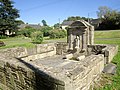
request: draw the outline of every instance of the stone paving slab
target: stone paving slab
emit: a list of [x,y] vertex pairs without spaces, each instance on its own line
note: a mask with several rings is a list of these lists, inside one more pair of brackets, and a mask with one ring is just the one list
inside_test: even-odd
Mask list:
[[117,66],[115,64],[111,63],[109,63],[106,67],[105,65],[103,72],[106,73],[114,75],[116,72],[116,70]]

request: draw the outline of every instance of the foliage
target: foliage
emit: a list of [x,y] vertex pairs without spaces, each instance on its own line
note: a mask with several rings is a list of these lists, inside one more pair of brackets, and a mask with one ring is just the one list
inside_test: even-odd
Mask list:
[[97,13],[100,20],[102,21],[100,25],[99,29],[119,29],[120,27],[120,12],[116,11],[117,10],[112,10],[111,8],[104,6],[102,6],[98,8],[99,10]]
[[60,27],[60,25],[61,24],[58,23],[54,24],[54,28],[57,29],[61,28]]
[[3,46],[5,46],[5,43],[2,41],[0,41],[0,47]]
[[66,37],[67,34],[65,30],[60,30],[54,29],[56,30],[53,30],[50,32],[50,36],[49,37],[53,39],[56,38],[62,38]]
[[17,25],[26,24],[21,20],[17,20],[15,21],[19,24]]
[[5,34],[6,29],[7,30],[12,31],[17,29],[17,28],[18,22],[17,24],[16,18],[19,18],[18,10],[16,8],[15,9],[13,5],[14,3],[10,0],[0,0],[0,32],[1,30],[2,34]]
[[48,26],[46,21],[44,20],[42,20],[43,26]]
[[0,39],[6,39],[7,37],[8,36],[2,35],[0,35]]
[[48,26],[43,26],[45,27],[41,27],[40,31],[42,31],[44,36],[49,36],[50,34],[50,30],[51,32],[52,28]]
[[8,48],[19,47],[25,47],[30,48],[35,46],[32,42],[31,44],[31,39],[30,38],[22,37],[23,38],[19,37],[20,38],[16,37],[9,37],[11,38],[1,39],[0,40],[3,41],[6,45],[2,47],[0,47],[0,49]]
[[43,40],[43,33],[39,31],[35,31],[37,32],[33,32],[31,35],[32,42],[37,44],[41,44]]
[[[88,17],[87,19],[86,17],[75,16],[71,16],[69,17],[65,20],[62,22],[67,21],[74,21],[84,19],[82,20],[88,21]],[[89,18],[90,19],[91,19],[93,18]]]
[[27,27],[17,32],[17,35],[24,35],[26,37],[30,37],[32,32],[35,32],[36,30],[36,29],[29,27]]

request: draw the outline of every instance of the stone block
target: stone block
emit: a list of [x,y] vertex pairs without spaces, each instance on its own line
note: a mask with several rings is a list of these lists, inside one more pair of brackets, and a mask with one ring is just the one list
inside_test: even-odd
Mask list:
[[106,66],[105,67],[103,71],[104,73],[108,73],[114,75],[116,71],[116,67],[118,67],[114,64],[110,63]]
[[65,90],[65,87],[61,85],[57,85],[57,89],[54,90]]
[[78,57],[77,56],[77,60],[79,60],[79,61],[85,58],[85,55],[83,55]]
[[71,59],[73,56],[73,54],[69,54],[65,55],[64,59]]
[[37,48],[35,47],[33,48],[27,48],[27,53],[28,55],[32,55],[37,54]]

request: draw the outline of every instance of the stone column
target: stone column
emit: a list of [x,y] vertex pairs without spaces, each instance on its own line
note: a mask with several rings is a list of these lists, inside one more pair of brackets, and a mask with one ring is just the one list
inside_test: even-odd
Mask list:
[[83,34],[83,49],[85,52],[87,47],[86,38],[86,31],[84,31]]
[[89,42],[90,46],[92,42],[91,36],[93,34],[90,32],[92,32],[90,28],[89,33]]
[[90,35],[89,37],[90,30],[89,32],[90,28],[88,26],[87,31],[87,36],[86,34],[87,38],[87,45],[90,45],[90,37],[89,39]]
[[94,43],[94,26],[91,26],[91,38],[90,36],[91,40],[91,45],[95,44]]
[[69,43],[69,49],[72,50],[73,50],[73,36],[71,31],[70,30],[70,34]]
[[79,45],[81,51],[83,46],[82,45],[82,35],[78,36],[80,37],[80,45],[79,43],[80,47]]

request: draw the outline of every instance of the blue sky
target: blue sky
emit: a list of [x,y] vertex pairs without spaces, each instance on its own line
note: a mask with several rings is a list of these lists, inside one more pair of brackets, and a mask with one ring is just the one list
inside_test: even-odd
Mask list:
[[59,22],[59,17],[61,22],[65,19],[70,16],[75,16],[88,17],[88,12],[89,14],[89,16],[93,18],[97,18],[96,11],[98,11],[98,7],[101,6],[107,6],[111,8],[120,10],[120,0],[12,0],[16,3],[14,5],[20,12],[20,19],[24,21],[26,23],[32,24],[36,24],[40,23],[41,25],[41,22],[43,19],[47,21],[48,25],[54,25],[54,24]]

